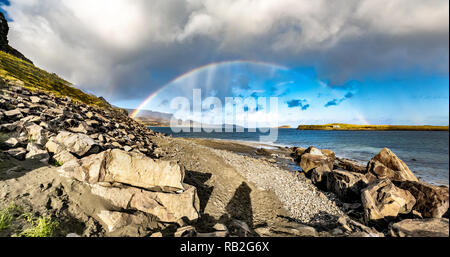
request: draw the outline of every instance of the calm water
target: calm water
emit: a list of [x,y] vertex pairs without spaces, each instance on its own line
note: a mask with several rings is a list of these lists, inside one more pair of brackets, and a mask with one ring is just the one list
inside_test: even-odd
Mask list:
[[[307,147],[312,145],[318,148],[324,148],[333,150],[337,156],[357,160],[365,164],[384,147],[388,147],[407,164],[416,175],[426,181],[436,184],[449,184],[449,132],[434,131],[430,132],[426,131],[302,131],[294,129],[279,129],[277,145]],[[151,127],[152,130],[164,133],[170,134],[174,137],[209,138],[235,140],[251,141],[255,142],[259,141],[259,136],[265,134],[248,132],[235,133],[208,133],[204,132],[196,133],[173,133],[170,128],[161,128]]]

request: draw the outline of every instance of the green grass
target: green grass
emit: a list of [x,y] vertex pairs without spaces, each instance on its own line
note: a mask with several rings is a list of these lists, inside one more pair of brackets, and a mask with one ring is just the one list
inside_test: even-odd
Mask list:
[[11,224],[15,217],[16,216],[20,215],[21,211],[21,208],[13,203],[11,203],[11,204],[3,209],[0,210],[0,231],[10,228]]
[[436,126],[426,125],[422,126],[404,125],[360,125],[337,123],[332,124],[318,125],[302,125],[298,126],[297,130],[365,130],[388,131],[448,131],[450,127],[446,126]]
[[75,101],[78,101],[89,105],[93,105],[101,107],[108,107],[108,105],[103,101],[95,96],[85,93],[80,90],[73,87],[72,84],[54,74],[50,73],[38,68],[32,64],[4,52],[0,50],[0,78],[11,81],[19,80],[24,82],[24,87],[31,90],[37,90],[53,94],[59,96],[67,96],[71,98]]
[[56,221],[54,221],[50,218],[44,217],[40,217],[36,219],[32,216],[30,215],[26,215],[25,217],[27,221],[31,226],[19,234],[20,237],[52,237],[56,234],[55,233],[59,226],[59,223]]
[[4,208],[0,210],[0,232],[13,233],[13,237],[17,236],[20,237],[54,237],[59,227],[59,222],[55,221],[50,218],[46,217],[36,217],[30,213],[23,213],[23,209],[19,206],[13,203]]

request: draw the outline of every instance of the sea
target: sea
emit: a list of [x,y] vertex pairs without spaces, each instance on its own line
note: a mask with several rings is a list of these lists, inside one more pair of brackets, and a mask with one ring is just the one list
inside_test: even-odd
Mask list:
[[449,131],[330,131],[314,130],[278,129],[278,139],[274,142],[268,143],[259,141],[261,136],[267,135],[268,133],[254,132],[247,129],[243,132],[234,132],[230,133],[220,132],[186,132],[174,133],[170,127],[148,127],[152,130],[170,135],[174,137],[197,138],[206,138],[228,140],[234,140],[260,143],[262,147],[288,146],[306,147],[313,146],[323,149],[329,149],[334,151],[338,157],[349,158],[365,164],[384,147],[391,149],[397,156],[405,162],[418,178],[427,182],[438,185],[449,185]]

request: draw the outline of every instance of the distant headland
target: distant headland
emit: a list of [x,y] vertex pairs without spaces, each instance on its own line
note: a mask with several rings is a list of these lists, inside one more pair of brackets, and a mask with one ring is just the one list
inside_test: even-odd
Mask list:
[[318,125],[299,125],[297,129],[300,130],[337,130],[360,131],[402,131],[448,131],[450,126],[442,126],[420,125],[360,125],[337,123],[332,124]]

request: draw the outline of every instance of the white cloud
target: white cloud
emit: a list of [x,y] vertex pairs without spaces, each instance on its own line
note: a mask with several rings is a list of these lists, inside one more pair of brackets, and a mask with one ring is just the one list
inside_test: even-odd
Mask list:
[[244,0],[225,1],[209,0],[158,0],[153,1],[139,0],[62,0],[13,0],[6,10],[12,19],[10,35],[11,44],[20,50],[37,64],[50,71],[55,72],[85,88],[95,88],[94,92],[110,97],[141,97],[140,91],[143,87],[147,92],[175,76],[201,65],[220,60],[239,59],[252,59],[292,66],[316,66],[320,77],[339,83],[365,76],[369,73],[400,72],[420,68],[428,72],[448,73],[448,58],[449,2],[445,0],[395,0],[336,1],[262,0],[258,1]]

